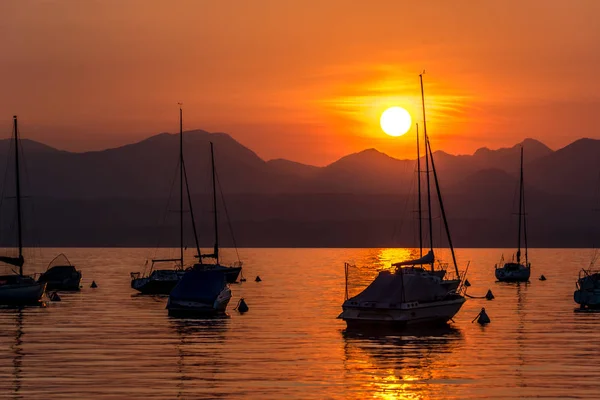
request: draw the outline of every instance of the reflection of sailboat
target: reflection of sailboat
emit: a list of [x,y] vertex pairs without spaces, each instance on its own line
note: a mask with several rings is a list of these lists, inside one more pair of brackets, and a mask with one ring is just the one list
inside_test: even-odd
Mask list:
[[13,117],[15,153],[15,177],[16,199],[17,232],[18,252],[18,257],[0,256],[0,262],[8,264],[19,268],[19,272],[12,274],[0,276],[0,304],[19,305],[34,304],[39,303],[45,289],[45,284],[36,282],[32,277],[23,275],[23,266],[25,261],[23,255],[22,222],[21,199],[19,164],[19,142],[17,116]]
[[[518,248],[516,254],[516,262],[508,262],[503,264],[502,266],[496,265],[495,271],[495,275],[499,282],[528,282],[530,275],[530,270],[531,266],[528,261],[528,257],[526,219],[524,193],[523,166],[523,149],[521,146],[520,157],[520,174],[519,197],[519,209],[518,216],[519,220],[518,227]],[[523,230],[525,257],[525,264],[521,263],[521,231]]]
[[452,354],[460,345],[463,339],[460,331],[447,325],[426,330],[410,329],[400,335],[396,332],[366,331],[347,330],[343,332],[344,348],[344,369],[349,376],[347,380],[354,382],[354,398],[383,398],[393,394],[393,398],[437,398],[436,393],[427,393],[429,385],[423,383],[440,379],[447,374],[447,365],[455,360]]
[[[578,280],[576,284],[576,289],[574,293],[574,301],[580,305],[580,310],[600,310],[600,272],[596,269],[595,265],[600,257],[600,249],[595,242],[593,245],[592,255],[589,267],[580,271]],[[599,174],[597,189],[598,192],[596,198],[598,203],[600,203],[600,176]]]
[[[343,312],[337,317],[345,320],[348,326],[391,325],[398,327],[416,324],[434,324],[445,323],[453,317],[460,309],[466,298],[458,293],[461,280],[456,261],[434,161],[425,121],[425,109],[422,74],[420,77],[423,111],[426,178],[430,249],[427,254],[423,256],[420,177],[420,149],[417,131],[417,154],[419,198],[419,232],[420,258],[400,262],[392,264],[396,269],[394,273],[382,271],[370,285],[356,296],[346,299],[342,306]],[[440,209],[454,265],[455,276],[452,276],[443,266],[436,270],[434,266],[436,261],[433,249],[433,235],[431,201],[430,167],[433,174]]]
[[16,311],[16,321],[15,342],[13,346],[11,346],[14,351],[13,365],[14,385],[14,391],[15,395],[18,395],[21,389],[22,369],[23,350],[22,347],[23,325],[23,310],[19,308]]
[[[183,319],[170,319],[171,327],[176,333],[179,340],[175,345],[176,346],[178,358],[177,363],[177,372],[179,376],[179,380],[177,384],[177,398],[190,398],[197,397],[198,393],[190,387],[198,373],[198,365],[200,364],[210,371],[201,371],[203,376],[213,376],[225,368],[223,364],[224,361],[219,357],[214,359],[209,363],[205,362],[203,353],[202,355],[193,349],[202,349],[206,348],[206,344],[210,342],[211,348],[218,344],[222,344],[225,340],[225,334],[228,328],[228,319],[195,320]],[[207,379],[197,379],[202,386],[202,392],[210,396],[209,390],[217,385],[215,380]],[[192,367],[188,373],[186,365]],[[216,389],[212,397],[217,397]]]

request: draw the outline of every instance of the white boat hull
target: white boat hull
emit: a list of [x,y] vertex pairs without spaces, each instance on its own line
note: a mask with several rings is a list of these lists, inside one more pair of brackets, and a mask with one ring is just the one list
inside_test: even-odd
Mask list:
[[465,301],[464,297],[458,296],[452,299],[423,303],[414,302],[401,304],[396,307],[390,307],[390,305],[350,306],[344,306],[343,311],[337,318],[344,319],[349,327],[356,326],[367,326],[380,325],[395,326],[432,325],[445,323],[451,319],[460,309]]

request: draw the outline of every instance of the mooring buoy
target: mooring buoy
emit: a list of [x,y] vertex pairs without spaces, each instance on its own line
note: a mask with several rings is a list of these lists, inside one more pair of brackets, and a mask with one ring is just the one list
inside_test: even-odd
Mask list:
[[92,288],[96,288],[99,286],[94,282],[96,281],[92,281],[91,285],[89,286]]
[[57,292],[51,292],[49,296],[49,299],[52,301],[57,302],[61,301],[61,299]]
[[491,290],[492,289],[488,289],[488,291],[485,296],[485,297],[489,302],[489,300],[493,300],[495,298]]
[[464,281],[464,286],[466,287],[470,287],[471,285],[469,281],[467,280]]
[[477,321],[480,325],[482,325],[490,323],[491,321],[489,317],[485,311],[485,308],[482,308],[479,314]]
[[546,279],[546,277],[542,274],[539,279],[541,281],[545,281]]
[[247,312],[249,309],[249,308],[244,299],[245,298],[241,298],[239,301],[237,306],[236,309],[238,312],[243,313]]
[[263,280],[259,277],[261,276],[256,276],[255,281],[256,282],[260,282]]

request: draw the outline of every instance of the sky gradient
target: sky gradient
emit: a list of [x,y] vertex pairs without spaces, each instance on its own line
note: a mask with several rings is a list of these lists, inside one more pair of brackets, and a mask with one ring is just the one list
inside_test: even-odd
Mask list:
[[47,1],[11,0],[0,2],[0,82],[1,138],[10,136],[12,115],[18,113],[23,136],[66,150],[79,151],[101,149],[134,142],[159,132],[178,130],[177,102],[184,102],[184,128],[227,132],[266,159],[283,158],[322,166],[346,154],[373,147],[399,158],[414,158],[414,129],[399,139],[386,136],[379,127],[379,116],[386,107],[397,105],[408,109],[415,123],[421,121],[418,74],[424,69],[428,129],[433,147],[452,153],[472,153],[476,148],[511,146],[526,137],[535,137],[555,149],[582,137],[600,138],[600,80],[597,75],[600,64],[600,0],[413,1],[267,0],[238,1],[66,0]]

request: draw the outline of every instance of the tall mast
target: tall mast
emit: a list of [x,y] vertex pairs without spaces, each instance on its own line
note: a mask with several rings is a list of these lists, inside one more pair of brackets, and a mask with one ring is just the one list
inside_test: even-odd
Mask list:
[[420,175],[421,171],[420,162],[420,157],[419,134],[419,127],[417,122],[416,126],[417,160],[417,170],[418,192],[418,214],[419,236],[419,243],[420,257],[423,257],[422,228],[422,216],[421,193],[421,179]]
[[180,111],[179,115],[180,123],[180,158],[179,162],[180,170],[180,258],[181,266],[183,269],[184,263],[184,240],[183,217],[183,200],[184,196],[183,189],[184,173],[183,142],[182,119],[182,105],[180,102]]
[[[426,170],[427,194],[428,218],[429,230],[430,250],[433,254],[433,236],[432,217],[431,206],[430,183],[429,160],[428,152],[426,150],[425,154]],[[423,124],[425,145],[427,146],[428,140],[427,132],[426,127],[426,116],[425,112],[424,91],[422,74],[419,74],[420,80],[422,101]],[[434,265],[432,261],[431,267],[432,271],[434,269]]]
[[430,142],[428,138],[426,138],[426,155],[428,151],[429,152],[431,160],[433,174],[441,212],[450,249],[457,278],[460,277],[456,260],[454,249],[452,242],[451,237],[449,226],[445,212],[445,209],[443,204],[442,195],[440,189],[439,182],[436,171],[432,152]]
[[[18,241],[19,255],[19,259],[22,260],[23,258],[22,230],[21,205],[20,179],[19,166],[19,147],[18,128],[17,115],[13,116],[15,136],[15,168],[16,180],[15,178],[16,186],[17,222]],[[23,263],[21,262],[19,266],[19,274],[23,277]]]
[[518,244],[517,259],[517,263],[520,263],[521,251],[521,226],[523,215],[522,211],[523,199],[523,148],[521,145],[520,158],[520,177],[519,200],[519,210],[518,215],[519,219],[518,226]]
[[219,248],[218,237],[218,222],[217,209],[216,186],[215,168],[214,157],[214,153],[213,144],[214,143],[210,142],[211,154],[212,178],[213,202],[214,224],[215,233],[214,256],[217,264],[219,264],[219,257],[218,252]]
[[196,248],[200,264],[202,264],[202,258],[198,239],[197,230],[195,224],[195,222],[191,197],[189,186],[185,165],[183,162],[183,172],[184,176],[189,208],[191,220],[193,232]]

